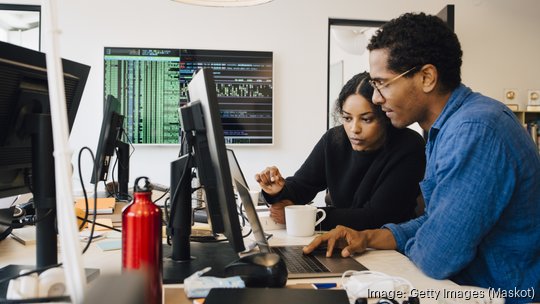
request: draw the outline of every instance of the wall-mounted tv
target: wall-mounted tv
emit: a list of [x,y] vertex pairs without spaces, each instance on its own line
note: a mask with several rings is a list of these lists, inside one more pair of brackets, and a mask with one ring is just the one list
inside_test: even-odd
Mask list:
[[125,116],[124,128],[130,141],[134,144],[179,144],[180,136],[180,127],[178,117],[178,107],[188,103],[187,86],[196,70],[207,67],[213,68],[218,97],[219,108],[226,144],[273,144],[273,53],[260,51],[207,50],[187,49],[164,49],[117,47],[104,47],[104,96],[112,95],[121,102],[121,114]]

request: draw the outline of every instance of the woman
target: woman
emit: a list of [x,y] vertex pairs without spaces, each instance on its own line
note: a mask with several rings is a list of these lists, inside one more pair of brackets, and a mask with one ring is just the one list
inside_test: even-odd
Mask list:
[[369,83],[369,74],[365,72],[356,75],[345,84],[336,103],[335,113],[339,118],[342,124],[329,130],[324,134],[299,170],[293,176],[283,179],[277,167],[269,167],[255,176],[268,203],[272,204],[270,208],[272,218],[279,223],[285,223],[284,207],[291,204],[308,204],[320,191],[327,190],[326,218],[322,223],[322,230],[329,230],[338,225],[344,225],[356,229],[377,228],[386,223],[400,223],[415,217],[416,200],[420,192],[418,183],[422,179],[425,167],[424,141],[418,133],[409,129],[395,129],[380,108],[372,103],[373,88]]

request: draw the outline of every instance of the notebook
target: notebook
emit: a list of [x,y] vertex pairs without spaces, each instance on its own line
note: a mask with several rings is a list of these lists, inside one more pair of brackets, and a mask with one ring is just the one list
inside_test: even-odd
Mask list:
[[[111,214],[114,212],[115,204],[115,198],[98,198],[97,201],[97,214]],[[76,200],[75,207],[80,209],[84,211],[84,210],[86,210],[85,198],[81,198]],[[89,197],[88,202],[88,212],[89,214],[93,214],[94,210],[94,199]]]
[[326,250],[317,250],[309,255],[304,255],[302,251],[302,246],[282,246],[270,247],[266,238],[248,189],[240,182],[235,179],[234,181],[244,206],[249,223],[260,251],[265,252],[273,252],[279,254],[284,260],[287,266],[288,273],[288,278],[309,278],[332,277],[338,277],[348,270],[367,270],[367,268],[353,258],[342,258],[338,252],[334,253],[332,258],[326,258]]

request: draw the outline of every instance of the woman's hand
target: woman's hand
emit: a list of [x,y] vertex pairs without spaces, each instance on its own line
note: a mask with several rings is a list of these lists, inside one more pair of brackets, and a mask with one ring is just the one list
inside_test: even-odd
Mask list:
[[255,175],[255,180],[257,181],[264,192],[271,196],[274,196],[281,192],[285,184],[285,180],[281,175],[278,168],[274,166],[267,168],[261,172]]
[[289,200],[284,200],[271,204],[269,209],[270,211],[270,217],[277,223],[281,224],[285,224],[285,211],[284,209],[286,206],[293,205],[293,202]]

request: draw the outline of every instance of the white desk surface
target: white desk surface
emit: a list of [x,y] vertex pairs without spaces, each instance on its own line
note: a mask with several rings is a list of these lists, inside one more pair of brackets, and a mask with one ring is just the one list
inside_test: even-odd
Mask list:
[[[418,291],[429,293],[435,290],[444,291],[469,288],[459,286],[448,280],[438,280],[432,279],[423,274],[407,257],[393,250],[371,250],[357,256],[356,259],[370,270],[382,272],[392,276],[399,276],[409,280]],[[118,274],[121,270],[121,250],[103,251],[93,244],[83,256],[84,268],[100,268],[100,274]],[[0,243],[0,268],[12,264],[35,265],[35,245],[23,245],[12,238],[8,237]],[[270,245],[301,245],[309,243],[312,237],[289,237],[284,230],[267,231],[273,235],[270,241]],[[182,284],[174,284],[164,286],[166,303],[186,303],[176,299]],[[340,282],[342,278],[325,278],[323,279],[301,279],[289,280],[286,285],[302,285],[306,283],[321,282]],[[468,303],[463,299],[437,299],[426,297],[420,299],[421,303]],[[85,245],[81,241],[81,248]],[[471,300],[469,303],[478,302]]]

